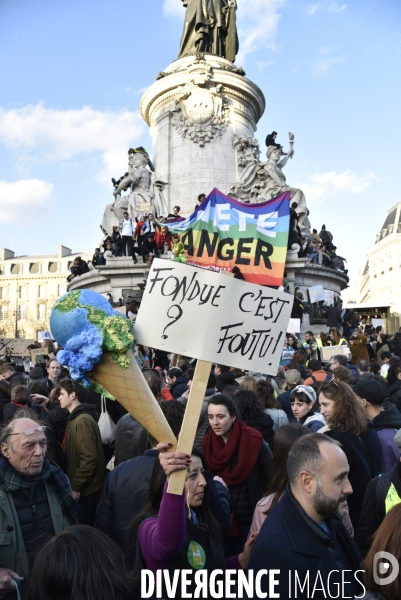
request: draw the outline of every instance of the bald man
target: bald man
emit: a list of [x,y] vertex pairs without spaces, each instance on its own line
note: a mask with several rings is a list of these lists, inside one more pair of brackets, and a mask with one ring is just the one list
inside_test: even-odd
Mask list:
[[26,579],[29,573],[29,556],[36,551],[53,536],[69,526],[78,522],[79,508],[72,496],[68,479],[59,467],[46,458],[47,442],[45,432],[47,428],[28,418],[16,418],[0,430],[0,530],[4,539],[0,547],[0,597],[11,592],[6,598],[16,597],[14,580],[19,581]]

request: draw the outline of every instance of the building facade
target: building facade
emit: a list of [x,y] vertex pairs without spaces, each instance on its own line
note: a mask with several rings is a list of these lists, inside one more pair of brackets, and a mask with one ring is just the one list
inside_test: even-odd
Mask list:
[[0,338],[7,338],[38,339],[40,331],[49,331],[49,321],[51,309],[58,297],[67,291],[67,279],[72,263],[77,256],[81,256],[85,261],[91,257],[87,254],[73,254],[69,248],[60,246],[57,254],[51,255],[15,256],[15,252],[4,248],[0,252]]
[[401,201],[389,209],[386,217],[374,243],[368,251],[364,268],[359,274],[354,285],[343,294],[343,299],[346,305],[360,313],[368,313],[386,320],[386,330],[390,332],[396,331],[400,325],[401,313]]

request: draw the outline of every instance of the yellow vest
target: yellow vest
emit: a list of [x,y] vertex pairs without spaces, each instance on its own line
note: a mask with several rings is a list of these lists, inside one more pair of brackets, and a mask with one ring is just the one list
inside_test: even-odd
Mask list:
[[385,501],[385,510],[386,514],[395,506],[400,503],[401,503],[401,499],[397,492],[395,487],[393,483],[391,483],[390,487],[387,494]]

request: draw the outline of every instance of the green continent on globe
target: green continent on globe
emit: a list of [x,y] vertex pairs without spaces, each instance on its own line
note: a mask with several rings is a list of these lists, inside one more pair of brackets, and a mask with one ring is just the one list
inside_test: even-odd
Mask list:
[[127,368],[130,360],[127,351],[131,349],[135,342],[133,331],[132,333],[130,321],[124,315],[117,312],[112,316],[107,315],[105,311],[80,301],[82,290],[77,290],[63,297],[55,304],[54,309],[58,312],[65,313],[69,313],[78,308],[87,310],[87,321],[98,328],[103,338],[102,349],[109,351],[114,360],[123,368]]

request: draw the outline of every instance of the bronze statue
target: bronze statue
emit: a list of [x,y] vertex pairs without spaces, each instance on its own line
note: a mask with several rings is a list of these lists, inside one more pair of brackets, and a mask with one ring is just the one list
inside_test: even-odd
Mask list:
[[222,57],[234,62],[239,46],[236,25],[236,10],[237,6],[235,0],[182,0],[186,13],[184,28],[181,40],[179,58],[200,53],[208,53]]

